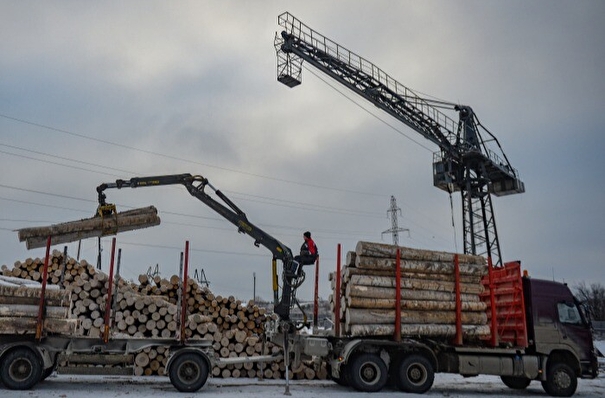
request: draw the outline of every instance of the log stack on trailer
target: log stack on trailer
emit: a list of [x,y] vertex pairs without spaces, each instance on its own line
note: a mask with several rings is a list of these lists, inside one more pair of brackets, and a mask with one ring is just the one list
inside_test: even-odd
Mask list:
[[[456,332],[456,273],[455,254],[451,253],[408,248],[385,244],[359,241],[356,250],[347,254],[346,262],[341,272],[340,292],[332,297],[340,297],[340,310],[338,316],[343,334],[354,337],[369,336],[393,336],[395,332],[396,316],[400,321],[401,336],[452,337]],[[489,272],[484,257],[468,255],[458,255],[458,261],[462,331],[465,338],[489,336],[490,332],[486,311],[487,305],[480,299],[485,290],[481,279]],[[399,250],[400,277],[398,283],[396,276],[397,250]],[[398,306],[396,299],[396,286],[400,286],[400,301]],[[332,274],[332,287],[336,288],[336,275]],[[401,312],[397,317],[396,308]]]
[[[209,289],[189,278],[187,286],[187,317],[185,334],[188,339],[202,339],[211,341],[216,357],[227,358],[279,353],[281,349],[268,341],[264,349],[261,337],[264,323],[272,314],[251,302],[244,304],[233,296],[225,297],[213,294]],[[174,275],[168,278],[139,275],[137,284],[118,277],[115,287],[111,326],[112,337],[120,338],[176,338],[179,331],[178,319],[180,278]],[[47,309],[57,305],[59,296],[68,313],[70,329],[59,329],[45,328],[46,332],[101,339],[105,321],[105,312],[109,277],[85,260],[77,261],[69,256],[64,260],[64,253],[54,250],[49,261],[48,272]],[[211,370],[214,377],[259,377],[279,379],[285,377],[285,365],[282,361],[269,364],[252,363],[238,364],[219,364]],[[167,346],[143,349],[134,358],[134,375],[163,375],[169,352]],[[39,258],[30,258],[15,262],[12,268],[2,265],[2,275],[11,280],[38,284],[42,279],[44,261]],[[307,379],[326,378],[327,372],[323,363],[317,372],[310,362],[290,371],[290,379]],[[39,304],[39,293],[32,290],[28,294],[32,303]],[[45,325],[51,326],[52,318],[47,316]],[[0,325],[7,324],[1,320],[2,311],[0,306]],[[81,364],[63,364],[59,365],[85,366]],[[35,318],[31,330],[35,331]],[[8,312],[15,308],[12,303]]]
[[[37,320],[42,289],[40,283],[2,275],[0,279],[0,334],[34,334],[36,330]],[[69,291],[59,289],[55,287],[55,289],[49,289],[45,291],[45,299],[46,305],[44,323],[43,327],[51,333],[73,334],[76,329],[77,321],[70,316],[71,304],[71,295]]]

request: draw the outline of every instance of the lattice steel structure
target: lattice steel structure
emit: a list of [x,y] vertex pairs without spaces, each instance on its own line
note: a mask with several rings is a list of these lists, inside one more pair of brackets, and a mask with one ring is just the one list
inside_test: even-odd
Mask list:
[[[494,266],[502,266],[501,254],[492,204],[491,195],[500,196],[525,192],[524,183],[520,180],[517,170],[512,167],[495,136],[482,126],[471,107],[421,97],[413,91],[395,80],[372,63],[313,30],[287,12],[278,16],[278,23],[284,30],[275,39],[278,80],[289,87],[294,87],[302,83],[302,66],[305,61],[414,130],[438,146],[440,150],[434,154],[433,167],[433,182],[435,186],[450,193],[460,191],[462,202],[464,242],[464,252],[490,257]],[[449,116],[445,112],[458,113],[458,122]]]
[[391,221],[391,228],[383,232],[382,234],[390,233],[392,236],[393,244],[398,246],[399,242],[399,232],[408,232],[409,234],[409,229],[405,228],[400,228],[398,224],[398,217],[401,213],[401,209],[397,205],[396,198],[393,196],[391,196],[390,203],[390,207],[387,211],[387,215],[390,215]]

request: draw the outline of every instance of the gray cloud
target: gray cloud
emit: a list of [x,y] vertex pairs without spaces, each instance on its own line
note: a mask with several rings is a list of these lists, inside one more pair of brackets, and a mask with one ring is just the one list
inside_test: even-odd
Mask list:
[[[79,2],[5,4],[0,19],[0,52],[0,115],[0,155],[1,178],[0,263],[10,265],[16,260],[43,255],[42,251],[26,251],[12,229],[85,217],[95,209],[95,187],[101,182],[134,176],[188,172],[205,174],[216,187],[228,193],[247,213],[250,219],[297,251],[303,230],[313,230],[322,254],[322,295],[328,295],[327,271],[334,267],[337,242],[350,251],[358,240],[378,240],[390,224],[386,216],[390,195],[395,195],[404,214],[399,223],[412,232],[400,238],[404,245],[443,250],[462,250],[459,197],[453,196],[454,228],[448,195],[432,187],[432,152],[438,149],[414,132],[346,92],[325,84],[326,77],[304,70],[303,85],[291,90],[276,81],[273,41],[279,13],[288,10],[310,26],[378,65],[398,81],[420,92],[473,106],[482,122],[500,139],[505,151],[527,184],[526,194],[494,199],[499,235],[505,259],[520,259],[533,276],[569,281],[603,281],[604,234],[604,190],[599,182],[603,167],[604,81],[602,77],[605,8],[601,2],[435,1],[416,2],[321,2],[317,1],[271,2],[108,2],[90,5]],[[246,300],[252,293],[252,271],[259,275],[257,293],[270,298],[270,255],[179,187],[108,192],[109,199],[125,207],[153,204],[159,207],[164,224],[153,229],[118,236],[118,244],[124,248],[125,276],[133,278],[158,262],[166,275],[177,272],[179,252],[187,239],[191,241],[193,267],[203,267],[218,294],[235,294]],[[96,262],[96,241],[83,242],[82,258]],[[306,285],[300,297],[309,299],[312,289]],[[105,239],[103,257],[108,260],[109,241]],[[76,243],[68,247],[75,256]]]

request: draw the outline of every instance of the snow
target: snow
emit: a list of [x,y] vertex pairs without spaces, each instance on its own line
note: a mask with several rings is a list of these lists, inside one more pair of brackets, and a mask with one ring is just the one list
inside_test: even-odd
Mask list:
[[[285,397],[285,380],[232,379],[210,379],[202,389],[195,393],[180,393],[172,385],[167,377],[139,377],[51,375],[48,379],[37,385],[34,389],[27,391],[8,391],[3,393],[2,397],[19,398],[169,398],[209,397],[234,398],[244,395],[249,398]],[[380,398],[399,396],[403,398],[426,397],[468,397],[472,398],[485,397],[498,398],[547,396],[539,382],[532,382],[525,391],[510,390],[496,376],[481,376],[470,378],[449,374],[437,374],[432,389],[424,394],[404,394],[392,389],[386,389],[379,393],[362,393],[338,385],[330,381],[291,381],[289,390],[292,397],[301,398],[314,398],[318,397],[345,398],[365,397]],[[605,374],[601,373],[596,380],[579,380],[575,397],[605,397]],[[598,341],[594,343],[601,352],[605,352],[605,341]],[[605,368],[605,358],[600,358],[601,368]]]
[[[44,398],[48,397],[61,398],[169,398],[208,397],[235,398],[244,395],[249,398],[285,397],[285,380],[231,379],[212,379],[197,393],[180,393],[171,384],[167,377],[128,377],[106,376],[58,376],[50,377],[30,391],[12,391],[2,396],[14,398]],[[386,389],[379,393],[362,393],[338,385],[329,381],[292,381],[290,385],[291,397],[306,398],[324,397],[337,398],[347,398],[362,397],[383,398],[397,396],[404,398],[425,397],[494,397],[492,398],[546,396],[539,382],[534,382],[524,391],[515,391],[507,388],[498,377],[482,376],[471,378],[448,374],[437,374],[432,390],[424,394],[404,394],[392,389]],[[605,397],[605,376],[594,380],[579,380],[578,389],[574,397]]]

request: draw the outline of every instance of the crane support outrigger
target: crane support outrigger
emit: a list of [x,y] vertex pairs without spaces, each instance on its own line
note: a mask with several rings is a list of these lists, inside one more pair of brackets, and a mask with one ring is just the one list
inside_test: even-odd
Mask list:
[[[187,174],[180,174],[144,177],[134,177],[127,180],[119,179],[114,182],[104,183],[97,187],[99,207],[97,213],[102,214],[113,211],[115,206],[106,202],[105,190],[113,188],[119,189],[128,187],[132,188],[171,185],[183,185],[191,195],[195,197],[236,226],[239,232],[253,237],[255,246],[263,246],[270,250],[273,256],[272,261],[272,269],[274,300],[274,311],[283,322],[291,323],[290,316],[291,307],[298,304],[296,297],[296,289],[304,282],[305,274],[302,268],[294,259],[291,249],[249,221],[245,213],[224,194],[213,186],[204,176]],[[280,299],[278,291],[277,260],[282,261],[282,293]],[[210,188],[225,204],[219,202],[205,192],[206,187]]]
[[[491,194],[498,196],[525,192],[524,185],[515,169],[511,165],[495,136],[482,126],[471,107],[425,98],[398,82],[372,63],[338,44],[309,27],[286,11],[278,17],[278,23],[284,30],[275,37],[278,81],[290,87],[294,87],[302,83],[302,65],[305,61],[414,130],[438,146],[441,150],[433,155],[434,185],[449,193],[460,191],[462,198],[464,253],[483,255],[491,259],[496,267],[502,267],[501,253],[491,201]],[[459,118],[457,122],[439,109],[446,109],[457,112]]]

